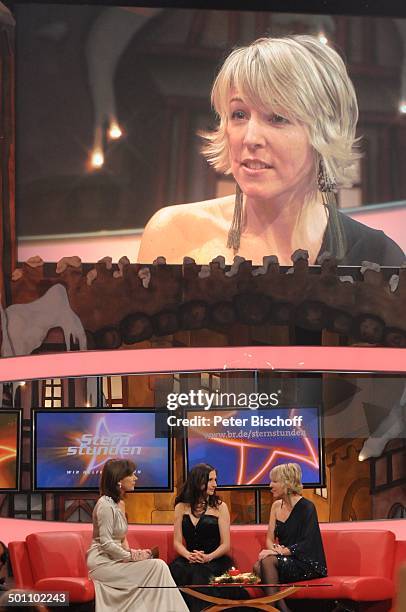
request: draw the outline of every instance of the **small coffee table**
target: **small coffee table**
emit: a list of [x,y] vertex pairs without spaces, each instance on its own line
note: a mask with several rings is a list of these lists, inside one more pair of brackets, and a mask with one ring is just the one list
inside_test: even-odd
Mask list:
[[[257,584],[237,583],[219,583],[221,584],[197,585],[193,585],[178,587],[182,592],[213,605],[207,607],[204,611],[216,612],[242,606],[259,610],[263,610],[267,612],[278,612],[277,608],[273,607],[270,603],[278,601],[292,594],[302,587],[276,584],[265,584],[261,583]],[[230,587],[237,587],[241,588],[254,587],[263,587],[265,586],[282,587],[281,590],[271,595],[266,595],[249,599],[241,599],[235,600],[219,597],[212,596],[208,594],[199,592],[197,588]]]

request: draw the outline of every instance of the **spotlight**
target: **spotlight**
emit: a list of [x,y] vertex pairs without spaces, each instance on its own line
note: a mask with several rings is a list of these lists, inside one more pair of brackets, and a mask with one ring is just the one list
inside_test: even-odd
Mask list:
[[92,154],[91,157],[91,163],[92,167],[96,169],[102,167],[104,163],[104,157],[103,152],[99,149],[95,149]]
[[322,32],[320,32],[318,36],[318,38],[319,42],[325,45],[328,44],[328,40],[324,33]]
[[399,112],[403,114],[406,114],[406,101],[401,101],[399,105]]
[[114,140],[119,139],[122,135],[122,131],[117,123],[112,123],[110,126],[108,134],[110,138],[110,139]]

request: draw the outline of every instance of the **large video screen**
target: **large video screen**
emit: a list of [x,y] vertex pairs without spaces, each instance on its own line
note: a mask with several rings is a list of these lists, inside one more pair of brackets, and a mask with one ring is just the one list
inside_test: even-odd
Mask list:
[[304,487],[315,487],[323,485],[324,477],[322,455],[322,442],[320,414],[318,407],[295,407],[260,410],[247,409],[198,411],[192,410],[185,410],[185,418],[189,420],[185,428],[186,466],[189,471],[197,463],[208,463],[217,469],[218,487],[265,487],[269,485],[269,473],[272,468],[282,463],[295,462],[301,466]]
[[169,436],[156,437],[156,411],[139,409],[106,411],[74,409],[61,411],[38,410],[34,411],[33,477],[34,488],[38,490],[91,490],[98,489],[103,466],[108,459],[113,458],[131,459],[136,465],[136,474],[138,478],[135,491],[168,491],[172,489],[172,451],[171,440]]
[[[279,239],[276,208],[278,198],[299,205],[292,193],[288,161],[302,165],[285,146],[292,139],[298,144],[298,134],[290,132],[300,119],[312,135],[312,144],[328,157],[329,146],[337,147],[334,165],[339,209],[358,218],[365,205],[398,203],[406,198],[406,184],[402,169],[403,127],[393,133],[393,122],[402,120],[406,99],[400,83],[405,29],[404,20],[373,15],[373,6],[357,7],[363,15],[314,14],[318,7],[304,2],[302,12],[282,12],[285,4],[277,2],[273,10],[255,12],[255,1],[240,11],[241,3],[207,3],[205,7],[178,7],[176,2],[148,8],[149,1],[130,1],[127,6],[109,6],[106,2],[83,4],[14,2],[17,39],[17,96],[18,229],[24,254],[30,237],[48,238],[30,245],[43,246],[46,254],[54,236],[70,235],[78,252],[69,252],[92,262],[112,252],[91,254],[92,241],[83,258],[84,234],[113,231],[112,243],[126,239],[127,252],[119,252],[135,262],[144,228],[158,210],[162,211],[150,226],[138,260],[150,264],[157,256],[165,256],[168,263],[181,263],[185,255],[202,265],[221,254],[231,263],[234,251],[227,245],[237,181],[248,201],[239,254],[261,265],[263,255],[279,255],[280,264],[291,265],[290,252]],[[262,37],[284,37],[293,35],[313,36],[318,47],[314,66],[303,48],[299,64],[289,63],[284,75],[274,73],[273,52],[267,54],[269,123],[277,123],[275,134],[283,139],[264,138],[255,157],[244,149],[236,159],[208,162],[201,154],[202,140],[198,133],[215,131],[220,117],[211,109],[211,90],[217,72],[232,50],[249,45]],[[347,95],[352,87],[341,81],[340,65],[323,54],[323,45],[343,57],[355,91],[360,112],[355,145],[360,155],[342,181],[339,158],[348,156],[356,112],[339,89],[340,83]],[[235,127],[244,131],[246,108],[232,108],[221,124],[228,144],[240,145],[240,132],[235,134]],[[375,219],[369,210],[361,219],[406,245],[391,208],[386,225],[382,213]],[[282,189],[261,196],[271,214],[261,215],[252,192],[265,182]],[[326,228],[316,212],[297,221],[311,223],[312,239]],[[312,123],[330,121],[328,130],[314,135]],[[301,231],[302,242],[291,241],[298,248],[309,248],[309,232]],[[263,102],[260,81],[251,88],[252,99]],[[279,114],[274,121],[271,101],[277,100]],[[372,234],[360,234],[358,238],[376,243]],[[311,249],[312,264],[322,243]],[[398,265],[395,251],[387,264]],[[362,265],[354,255],[349,265]],[[262,167],[246,167],[255,159]],[[252,103],[240,92],[241,103]],[[194,204],[175,210],[171,205]],[[387,3],[379,13],[391,12]],[[289,91],[281,108],[281,95]],[[404,216],[404,207],[397,206],[398,213]],[[284,55],[283,67],[291,58]],[[281,77],[284,89],[277,89]],[[222,157],[219,144],[217,158]],[[288,226],[286,215],[282,227]]]
[[[114,349],[124,346],[150,348],[159,337],[165,347],[202,346],[317,345],[367,344],[371,346],[406,347],[402,299],[396,291],[398,270],[405,257],[406,175],[403,171],[406,105],[403,49],[406,43],[406,21],[400,12],[385,16],[365,4],[363,14],[322,14],[307,4],[298,14],[277,3],[272,10],[258,10],[254,1],[241,11],[238,3],[206,3],[205,8],[132,1],[126,6],[105,3],[17,2],[10,2],[16,22],[16,216],[19,269],[10,283],[11,307],[18,306],[35,331],[28,339],[17,325],[9,324],[5,357],[58,350],[72,338],[70,349]],[[216,111],[212,108],[211,93],[217,72],[234,48],[242,49],[265,37],[291,45],[289,36],[312,37],[296,40],[303,62],[292,61],[282,75],[270,49],[261,56],[261,83],[242,82],[218,95]],[[336,255],[343,268],[327,267],[320,275],[319,256],[328,252]],[[386,268],[364,276],[359,269],[364,260]],[[202,146],[213,138],[210,159],[202,155]],[[32,313],[28,303],[40,299],[41,312]],[[382,282],[364,283],[376,272]],[[308,270],[304,271],[303,250],[308,251]],[[337,200],[338,223],[330,197]],[[8,311],[9,318],[20,318],[20,312]],[[246,133],[260,140],[247,144]],[[292,253],[299,250],[292,274]],[[70,260],[53,265],[66,255]]]
[[19,460],[20,438],[20,411],[0,410],[0,491],[8,491],[17,490],[19,487]]

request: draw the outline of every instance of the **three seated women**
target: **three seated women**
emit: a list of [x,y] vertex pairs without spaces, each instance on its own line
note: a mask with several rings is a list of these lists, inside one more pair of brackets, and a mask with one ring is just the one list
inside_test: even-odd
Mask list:
[[[134,473],[135,467],[130,460],[111,459],[104,464],[100,488],[101,494],[93,512],[93,541],[87,556],[89,576],[94,582],[96,597],[96,612],[130,611],[185,612],[189,609],[194,612],[204,608],[206,603],[198,599],[181,595],[176,586],[193,585],[208,585],[213,578],[221,575],[234,565],[230,554],[230,516],[227,506],[216,493],[217,473],[214,467],[207,464],[199,464],[192,469],[175,502],[174,547],[179,556],[168,567],[163,560],[151,558],[150,549],[131,549],[127,539],[127,524],[124,499],[127,492],[133,491],[137,478]],[[271,510],[265,549],[261,551],[253,570],[260,576],[267,594],[273,594],[278,588],[278,584],[327,576],[326,564],[315,506],[302,496],[301,473],[299,464],[289,463],[276,466],[271,472],[271,488],[274,500]],[[244,599],[245,594],[240,587],[198,589],[209,594],[230,599]],[[276,603],[281,610],[290,610],[282,600]]]

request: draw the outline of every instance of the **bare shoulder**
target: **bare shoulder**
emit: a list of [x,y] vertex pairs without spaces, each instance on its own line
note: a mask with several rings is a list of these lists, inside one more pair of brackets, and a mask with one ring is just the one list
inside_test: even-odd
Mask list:
[[229,516],[229,510],[227,505],[222,499],[218,507],[219,516]]
[[150,230],[157,230],[161,231],[169,227],[172,229],[177,228],[183,230],[188,223],[198,220],[207,220],[217,215],[228,206],[231,197],[227,196],[226,197],[184,204],[167,206],[160,209],[153,215],[146,226],[145,231]]
[[185,513],[187,513],[189,508],[189,504],[185,504],[184,502],[180,502],[176,504],[175,507],[174,512],[175,510],[175,516],[181,516]]
[[280,510],[282,504],[282,500],[277,500],[273,502],[271,509],[271,515],[275,516],[275,515],[278,510]]
[[190,256],[196,249],[200,250],[212,236],[218,235],[222,225],[227,226],[226,220],[232,215],[232,198],[227,197],[186,204],[167,206],[157,211],[149,221],[143,233],[138,257],[138,261],[142,263],[152,262],[159,256],[163,256],[167,259],[167,263],[182,263],[183,257]]

